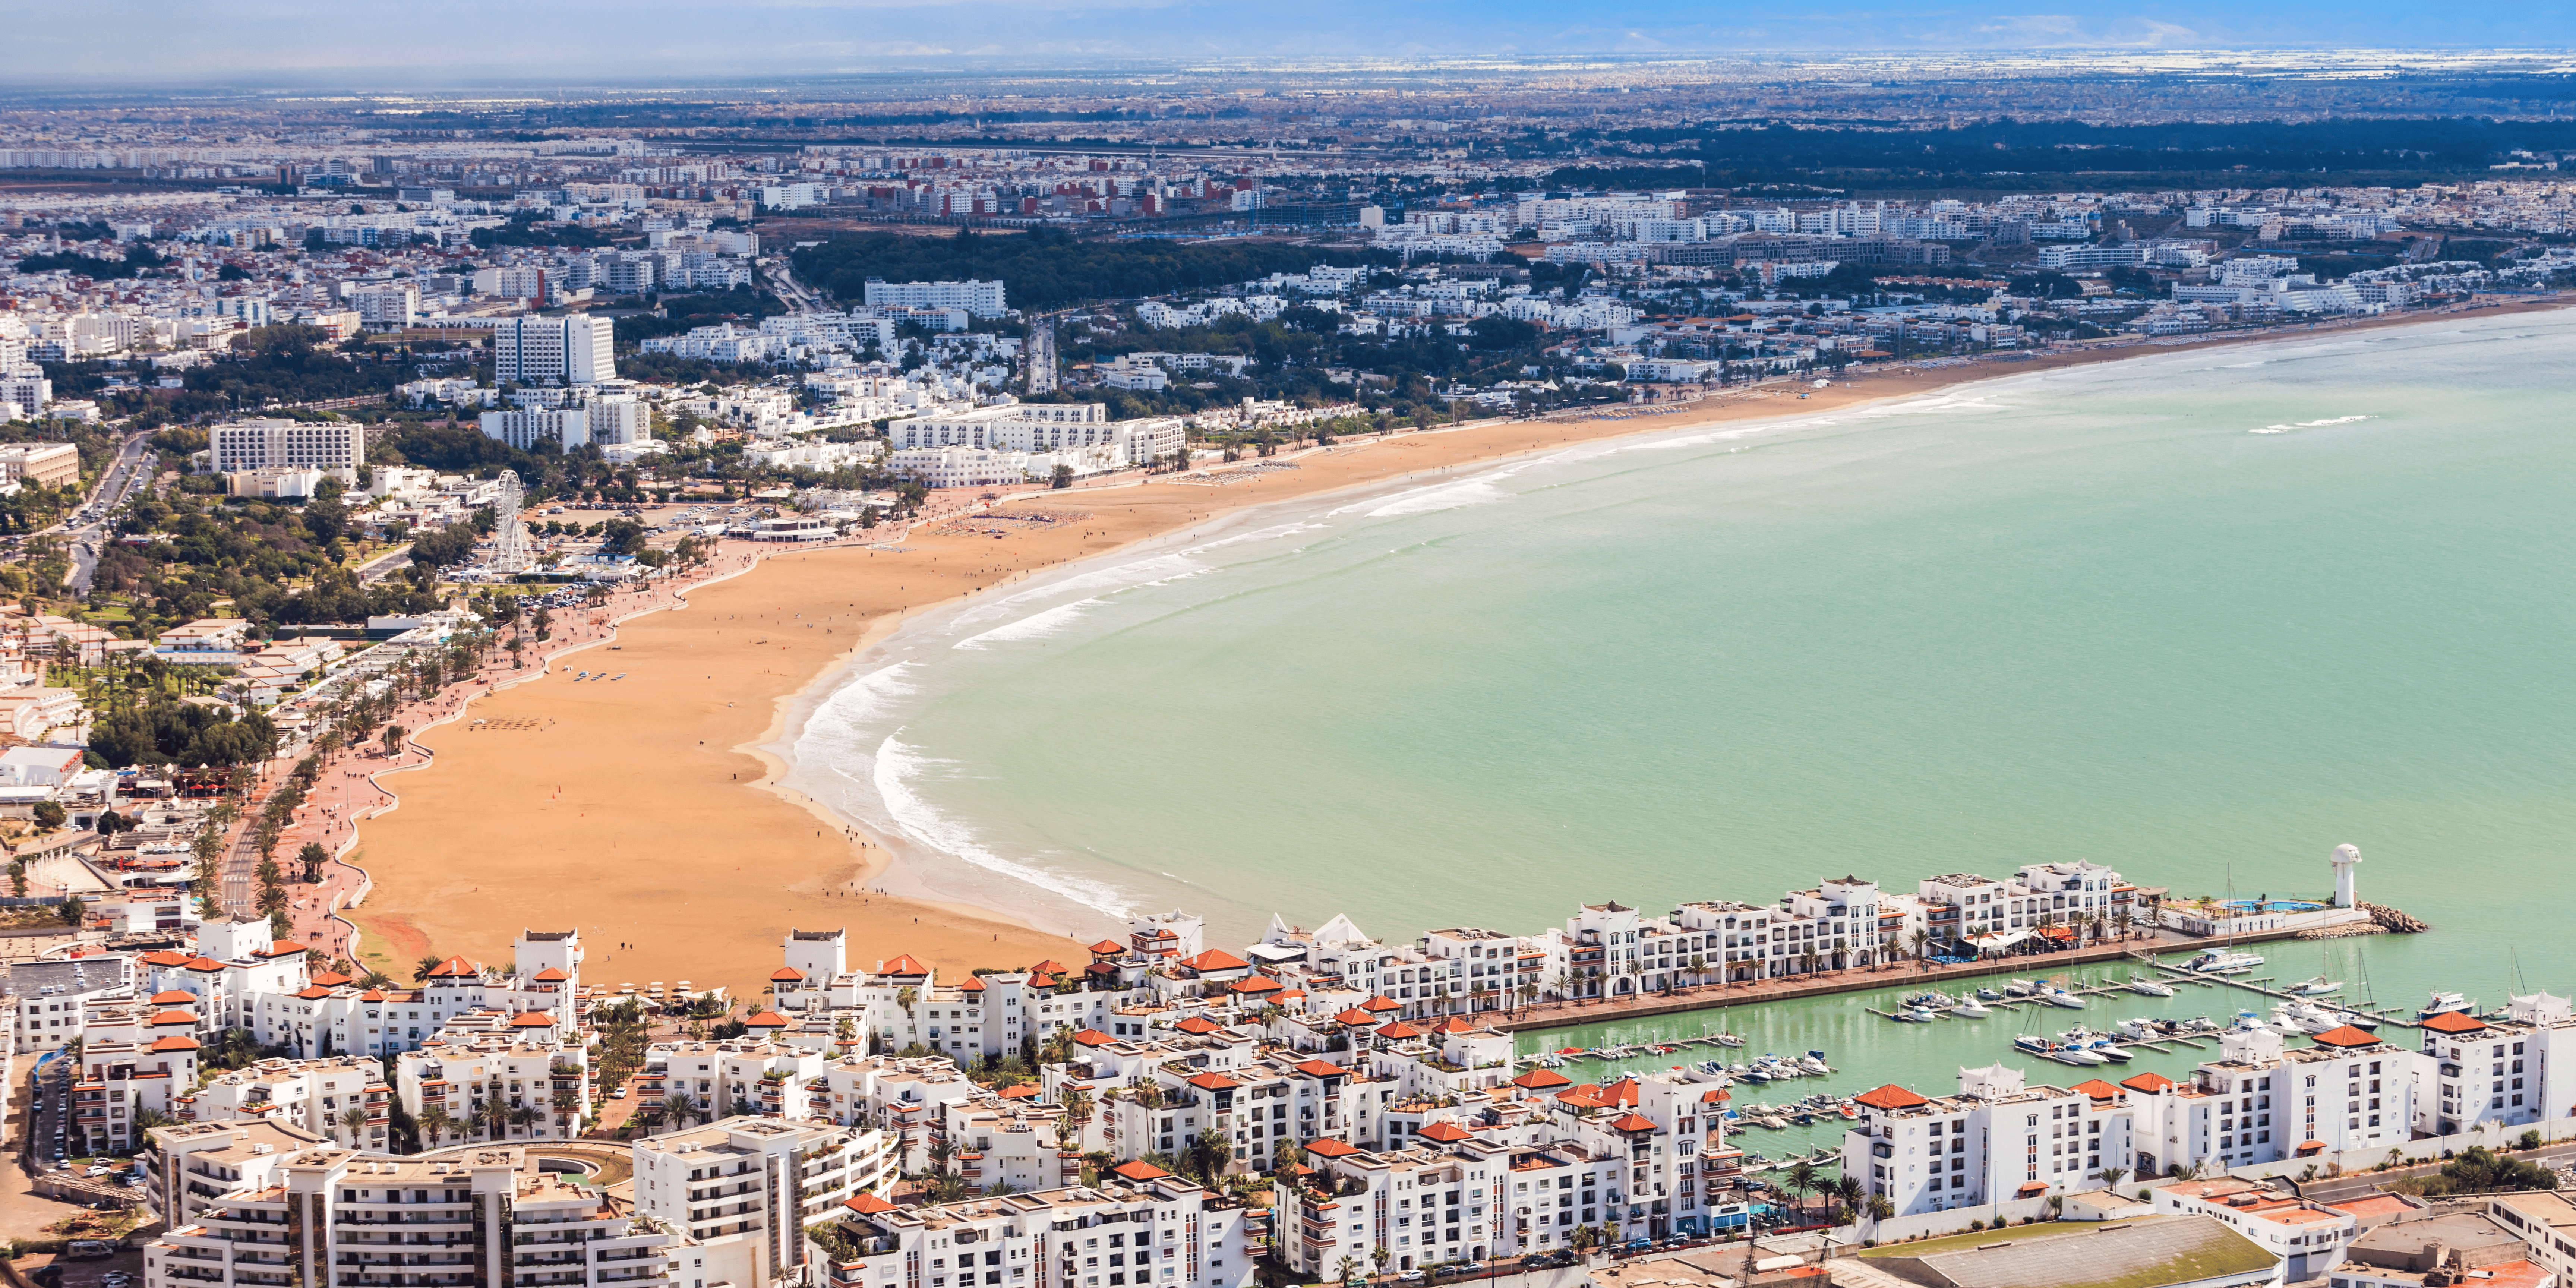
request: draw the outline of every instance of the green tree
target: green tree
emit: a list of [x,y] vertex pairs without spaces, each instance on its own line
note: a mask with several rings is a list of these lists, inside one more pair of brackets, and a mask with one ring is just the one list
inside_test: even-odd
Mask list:
[[299,849],[297,857],[302,869],[302,881],[307,884],[319,884],[322,879],[322,868],[330,859],[330,852],[317,842],[307,842]]
[[69,817],[63,806],[54,801],[46,800],[37,803],[32,809],[32,819],[40,828],[48,831],[62,827]]

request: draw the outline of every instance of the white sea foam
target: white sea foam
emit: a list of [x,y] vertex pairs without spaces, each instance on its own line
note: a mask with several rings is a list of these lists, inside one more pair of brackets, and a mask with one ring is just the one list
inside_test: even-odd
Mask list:
[[956,642],[951,649],[982,649],[997,645],[1043,638],[1057,633],[1073,624],[1075,618],[1105,602],[1103,598],[1092,597],[1056,606]]
[[896,828],[909,839],[979,868],[1044,889],[1111,917],[1126,918],[1131,909],[1118,890],[1104,883],[1055,872],[1038,865],[1010,860],[992,852],[968,827],[943,815],[914,789],[914,783],[927,773],[952,763],[929,758],[888,735],[874,755],[873,784]]
[[2374,419],[2372,415],[2361,414],[2284,424],[2277,424],[2250,430],[2252,434],[2281,434],[2303,429],[2348,424]]
[[1427,485],[1404,491],[1381,503],[1362,502],[1327,512],[1327,518],[1362,510],[1365,518],[1381,518],[1411,516],[1509,500],[1512,494],[1495,485],[1532,468],[1565,459],[1563,453],[1500,467],[1468,478]]
[[1148,585],[1155,585],[1209,571],[1205,566],[1189,560],[1184,553],[1161,555],[1043,582],[959,612],[953,620],[955,627],[967,628],[1013,615],[1028,606],[1072,594],[1096,597]]
[[826,716],[850,730],[881,712],[890,701],[915,692],[905,676],[917,665],[911,662],[896,662],[852,679],[830,695],[817,712],[818,717]]

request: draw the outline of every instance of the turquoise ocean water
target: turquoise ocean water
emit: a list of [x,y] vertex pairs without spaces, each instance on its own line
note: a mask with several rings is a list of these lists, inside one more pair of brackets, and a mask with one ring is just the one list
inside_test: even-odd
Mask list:
[[[2499,1004],[2507,991],[2576,986],[2566,907],[2576,823],[2576,413],[2576,314],[2481,319],[1998,378],[1895,407],[1600,443],[1418,483],[1259,511],[1157,547],[1055,573],[917,622],[808,708],[790,741],[798,786],[899,839],[894,887],[996,906],[1088,938],[1129,910],[1183,907],[1209,918],[1211,944],[1252,940],[1272,913],[1311,926],[1340,911],[1387,940],[1461,923],[1532,932],[1586,901],[1774,900],[1785,888],[1852,872],[1909,891],[1918,876],[2087,857],[2178,893],[2321,894],[2335,843],[2362,847],[2361,892],[2435,922],[2435,934],[2266,948],[2282,979],[2328,970],[2394,1005],[2441,985]],[[2003,1052],[2016,1020],[1888,1025],[1844,999],[1729,1014],[1757,1051],[1825,1049],[1845,1075],[1792,1088],[1848,1091],[1891,1079],[1936,1087]],[[2170,1003],[2099,1002],[2081,1018],[2227,1012],[2254,999],[2198,992]],[[1697,1033],[1696,1017],[1636,1025],[1634,1032]]]

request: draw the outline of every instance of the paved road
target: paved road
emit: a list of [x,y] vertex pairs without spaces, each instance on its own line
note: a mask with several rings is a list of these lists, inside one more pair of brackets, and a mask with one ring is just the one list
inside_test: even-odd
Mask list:
[[1030,330],[1027,354],[1027,389],[1031,395],[1050,394],[1056,391],[1058,383],[1058,361],[1053,319],[1047,316],[1037,320]]
[[148,473],[142,464],[147,457],[147,434],[137,433],[127,435],[113,464],[74,518],[50,531],[70,537],[72,569],[68,584],[77,594],[89,593],[99,550],[108,537],[107,520],[148,481]]

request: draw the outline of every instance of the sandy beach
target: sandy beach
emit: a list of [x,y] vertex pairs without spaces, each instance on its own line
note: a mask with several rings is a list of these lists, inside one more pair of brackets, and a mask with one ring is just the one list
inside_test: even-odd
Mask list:
[[[777,741],[802,694],[914,613],[1054,566],[1195,527],[1225,512],[1352,487],[1415,480],[1569,443],[1765,417],[1814,414],[2000,376],[2172,350],[2143,345],[1860,376],[1822,390],[1782,384],[1719,395],[1677,414],[1568,422],[1522,421],[1350,442],[1222,487],[1158,479],[1112,487],[1036,493],[1006,508],[1082,515],[1077,521],[1014,527],[1002,538],[933,518],[901,537],[900,547],[777,550],[750,571],[689,591],[685,607],[625,622],[613,641],[558,659],[544,677],[474,700],[455,721],[417,735],[435,763],[385,780],[400,808],[362,824],[352,859],[373,874],[374,894],[350,916],[364,932],[361,958],[407,981],[418,958],[435,952],[503,962],[519,928],[578,928],[590,945],[587,982],[725,984],[746,1000],[758,998],[788,930],[847,927],[857,968],[909,952],[950,973],[1086,958],[1081,945],[982,910],[869,893],[885,853],[879,842],[771,784],[783,767],[759,748]],[[2278,343],[2332,333],[2305,331],[2243,339]],[[570,672],[606,670],[622,680],[574,682]]]

